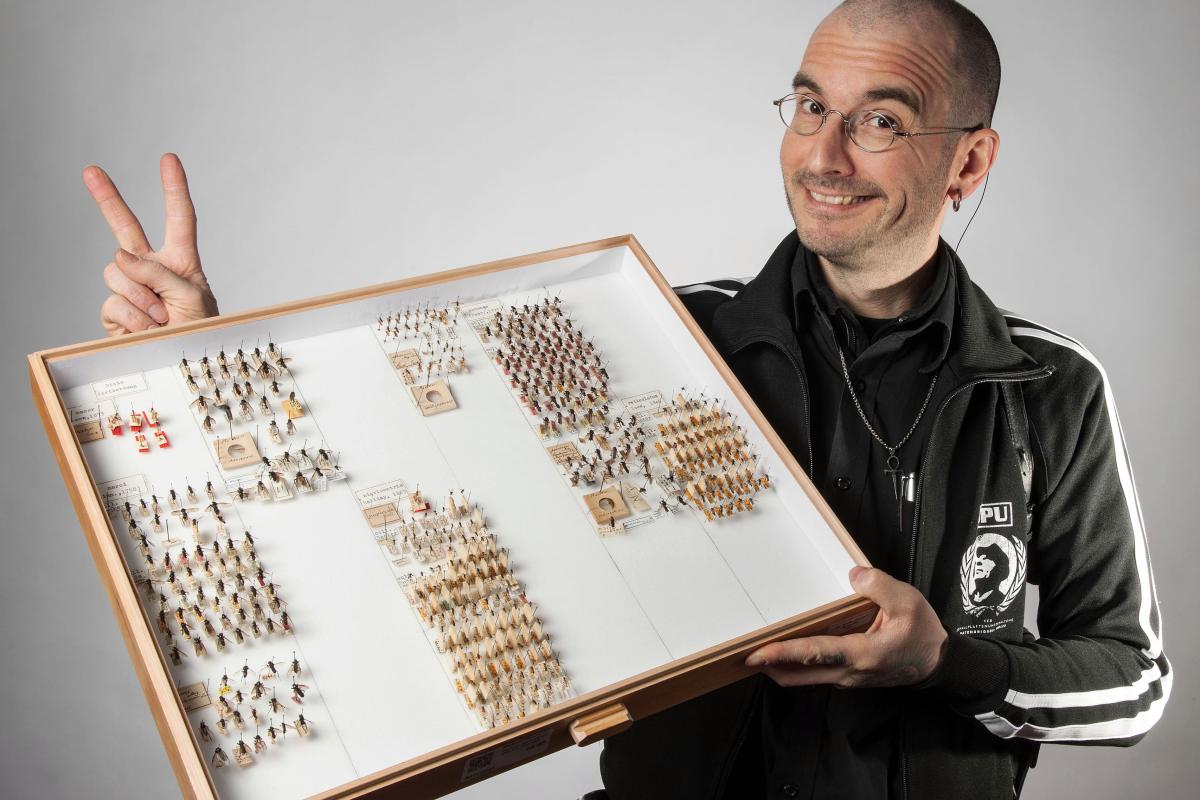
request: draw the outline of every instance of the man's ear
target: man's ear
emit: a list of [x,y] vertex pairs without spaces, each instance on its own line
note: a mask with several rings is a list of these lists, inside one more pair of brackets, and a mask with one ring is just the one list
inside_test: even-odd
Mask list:
[[952,201],[970,197],[983,181],[994,164],[998,154],[1000,141],[998,132],[989,127],[966,135],[958,148],[955,164],[958,168],[952,175],[947,194]]

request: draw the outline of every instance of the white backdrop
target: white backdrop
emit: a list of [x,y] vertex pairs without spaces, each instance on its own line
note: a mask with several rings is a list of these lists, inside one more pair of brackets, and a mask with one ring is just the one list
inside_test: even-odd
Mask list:
[[[4,426],[3,537],[0,541],[0,767],[6,797],[170,797],[176,787],[28,397],[22,354],[99,335],[100,272],[116,247],[80,182],[79,169],[94,161],[110,171],[156,243],[162,232],[156,158],[167,149],[181,154],[199,211],[201,253],[223,310],[230,311],[627,232],[635,233],[674,283],[755,273],[790,226],[776,160],[782,128],[769,101],[785,92],[813,26],[834,3],[455,3],[173,3],[115,0],[102,4],[0,2],[0,255],[3,267]],[[1150,532],[1169,654],[1180,673],[1161,724],[1133,750],[1046,747],[1026,796],[1189,797],[1200,776],[1189,735],[1196,714],[1195,541],[1188,499],[1199,491],[1192,452],[1200,433],[1193,401],[1200,384],[1185,336],[1200,282],[1190,235],[1200,181],[1195,141],[1200,115],[1193,81],[1200,63],[1192,41],[1200,10],[1194,2],[975,2],[1000,47],[1005,73],[996,121],[1003,142],[985,202],[960,250],[969,270],[997,302],[1081,338],[1104,362],[1115,388]],[[594,747],[563,753],[466,791],[464,797],[572,797],[599,784]],[[968,213],[959,213],[945,233],[953,242]]]

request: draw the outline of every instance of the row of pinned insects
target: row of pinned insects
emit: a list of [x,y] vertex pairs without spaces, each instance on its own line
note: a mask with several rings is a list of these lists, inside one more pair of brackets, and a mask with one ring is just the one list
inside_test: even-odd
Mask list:
[[[214,388],[221,382],[234,382],[235,376],[248,381],[252,376],[265,380],[288,373],[287,363],[290,359],[283,356],[281,349],[276,346],[274,342],[269,342],[266,355],[256,346],[248,358],[240,346],[231,360],[222,348],[216,357],[217,372],[213,373],[213,361],[205,354],[198,361],[198,370],[201,377],[209,388]],[[195,392],[199,392],[199,386],[196,382],[191,363],[185,356],[179,363],[179,370],[189,389]]]
[[[568,424],[574,429],[602,422],[607,410],[609,375],[592,342],[563,315],[560,299],[556,297],[535,305],[510,306],[507,313],[497,311],[489,322],[478,330],[481,340],[498,339],[500,343],[491,356],[522,404],[533,417],[542,416],[539,432],[544,438],[558,433],[561,426]],[[604,405],[602,413],[595,410]]]
[[[277,664],[270,658],[254,677],[253,687],[244,689],[251,677],[251,670],[247,663],[240,670],[241,676],[236,687],[231,683],[228,673],[222,675],[214,708],[217,718],[214,725],[218,734],[229,737],[235,729],[238,733],[238,740],[232,749],[234,762],[243,768],[254,763],[250,751],[260,755],[268,750],[268,745],[281,744],[290,728],[303,738],[311,734],[311,724],[301,711],[293,722],[287,722],[286,709],[273,690],[268,698],[266,682],[276,680],[280,675]],[[302,704],[308,687],[297,682],[302,670],[298,659],[294,657],[286,675],[291,678],[291,700],[298,705]],[[213,768],[222,768],[230,759],[218,744],[214,749],[210,761]],[[198,732],[202,742],[211,743],[215,737],[207,722],[203,720],[198,724]],[[250,724],[254,725],[255,733],[250,744],[246,742],[242,734]],[[254,702],[266,698],[268,714],[260,714]],[[249,708],[248,717],[242,713],[243,704]],[[278,721],[271,715],[279,715]]]
[[[201,417],[201,426],[206,433],[216,434],[216,420],[210,412],[221,412],[228,424],[232,425],[234,418],[234,411],[218,386],[212,397],[202,394],[192,401],[191,406]],[[285,428],[287,435],[292,436],[296,434],[295,420],[306,415],[303,406],[293,389],[281,404],[286,416]],[[243,386],[234,383],[234,394],[238,399],[239,417],[244,422],[252,422],[254,418],[254,405],[250,402],[257,394],[248,382]],[[272,439],[278,443],[283,441],[267,393],[259,394],[258,409],[264,417],[270,416],[269,428]],[[278,397],[282,395],[282,390],[274,380],[271,385],[271,393]]]
[[[172,555],[173,540],[162,518],[163,509],[157,495],[122,503],[118,512],[126,523],[129,536],[135,541],[145,569],[139,577],[148,598],[158,597],[157,624],[173,663],[179,664],[182,652],[176,640],[177,633],[190,643],[196,656],[208,655],[208,648],[200,634],[206,635],[220,653],[230,644],[244,644],[250,638],[291,631],[292,623],[275,584],[259,559],[252,534],[245,529],[240,543],[233,540],[220,507],[229,503],[219,500],[211,480],[204,487],[210,501],[203,509],[185,507],[173,486],[167,495],[172,514],[191,528],[195,549],[182,546]],[[211,515],[217,528],[211,542],[206,545],[199,520],[206,514]],[[166,542],[153,541],[140,526],[137,518],[151,516],[151,528],[155,533],[167,531]],[[198,503],[199,497],[189,483],[186,492],[187,502]]]
[[324,488],[324,482],[342,480],[346,476],[333,455],[325,448],[318,448],[315,457],[310,455],[304,446],[294,456],[289,449],[274,458],[263,456],[260,460],[260,470],[257,477],[233,481],[231,490],[234,500],[245,501],[254,499],[280,501],[292,498],[292,487],[302,493],[309,493],[319,488]]
[[423,624],[435,649],[447,657],[450,677],[461,700],[483,726],[489,727],[518,719],[570,696],[571,687],[545,630],[511,565],[508,551],[487,528],[481,505],[472,503],[464,489],[451,490],[442,513],[432,513],[431,505],[418,489],[409,494],[409,520],[397,516],[398,526],[377,537],[391,555],[400,557],[392,562],[394,569],[408,562],[409,553],[426,568],[403,576],[405,597]]

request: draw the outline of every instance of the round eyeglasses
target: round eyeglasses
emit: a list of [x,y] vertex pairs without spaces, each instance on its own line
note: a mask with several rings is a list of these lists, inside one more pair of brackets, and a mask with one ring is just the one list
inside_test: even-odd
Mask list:
[[876,110],[860,110],[848,115],[834,109],[825,109],[820,101],[807,94],[794,93],[773,101],[785,126],[798,135],[809,136],[819,132],[830,114],[835,113],[841,117],[848,137],[859,148],[868,152],[880,152],[889,148],[897,138],[905,138],[961,132],[973,132],[984,129],[984,125],[980,124],[969,127],[940,127],[917,131],[902,131],[898,122],[884,112]]

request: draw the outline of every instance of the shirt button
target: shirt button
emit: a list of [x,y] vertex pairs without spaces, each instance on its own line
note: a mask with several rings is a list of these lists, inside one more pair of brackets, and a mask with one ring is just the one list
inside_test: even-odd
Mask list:
[[788,797],[796,797],[799,793],[799,788],[793,784],[784,784],[782,787],[782,793]]
[[866,387],[865,381],[861,379],[854,381],[854,389],[857,394],[861,395],[865,391]]
[[835,481],[835,486],[840,490],[845,491],[851,489],[851,482],[849,478],[845,476],[838,476]]

